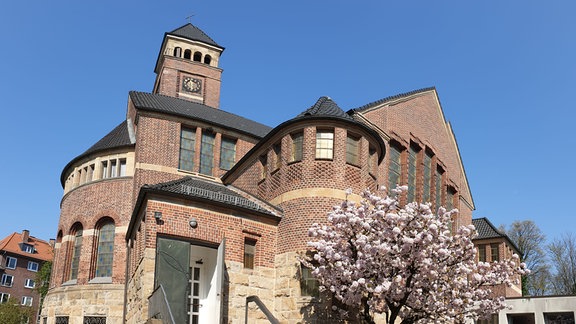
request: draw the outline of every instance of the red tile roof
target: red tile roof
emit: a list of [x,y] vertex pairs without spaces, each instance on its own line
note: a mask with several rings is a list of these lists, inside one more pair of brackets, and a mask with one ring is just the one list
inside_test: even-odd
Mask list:
[[[47,242],[43,240],[38,239],[32,236],[29,236],[27,242],[23,242],[23,238],[22,233],[17,233],[15,232],[0,241],[0,251],[20,255],[26,257],[45,261],[49,261],[53,259],[53,247]],[[34,247],[35,251],[32,253],[25,252],[22,248],[22,243],[28,244]]]

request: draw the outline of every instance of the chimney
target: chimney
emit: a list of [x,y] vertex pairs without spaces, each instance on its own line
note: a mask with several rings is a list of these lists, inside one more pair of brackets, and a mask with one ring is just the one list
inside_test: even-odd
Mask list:
[[23,243],[27,243],[29,240],[29,230],[23,230],[22,233],[22,241]]

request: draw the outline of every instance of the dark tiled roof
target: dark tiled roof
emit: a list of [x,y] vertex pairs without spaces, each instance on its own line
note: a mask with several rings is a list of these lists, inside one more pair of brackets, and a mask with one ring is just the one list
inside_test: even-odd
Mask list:
[[218,109],[198,103],[162,95],[131,91],[129,94],[134,104],[138,109],[165,113],[203,121],[231,129],[260,138],[264,137],[272,128],[237,115]]
[[128,128],[127,121],[124,121],[116,127],[110,132],[100,140],[83,153],[82,155],[86,155],[94,152],[104,150],[131,145],[133,144],[130,139]]
[[316,103],[305,111],[298,115],[296,118],[308,116],[323,117],[337,117],[347,119],[353,121],[354,119],[345,112],[329,97],[324,96],[319,98]]
[[148,189],[192,197],[198,198],[236,207],[239,207],[278,217],[276,213],[272,212],[270,208],[246,198],[235,191],[220,183],[188,176],[180,179],[164,183],[148,186]]
[[66,170],[78,160],[87,155],[101,151],[116,148],[124,147],[129,146],[134,144],[131,140],[129,135],[128,124],[127,120],[122,122],[110,132],[84,152],[70,161],[64,168],[61,175],[61,183],[64,187],[65,179],[65,174]]
[[172,31],[166,34],[173,35],[183,37],[188,39],[202,42],[211,45],[224,49],[219,45],[211,38],[207,34],[197,27],[189,23]]
[[472,219],[472,223],[475,227],[479,235],[474,239],[488,239],[492,238],[507,237],[503,234],[486,218],[478,218],[476,219]]
[[391,96],[375,101],[354,109],[351,110],[354,111],[360,111],[368,109],[382,104],[391,101],[411,96],[412,95],[429,91],[434,90],[435,90],[435,87],[427,87],[429,88],[425,88],[404,93]]

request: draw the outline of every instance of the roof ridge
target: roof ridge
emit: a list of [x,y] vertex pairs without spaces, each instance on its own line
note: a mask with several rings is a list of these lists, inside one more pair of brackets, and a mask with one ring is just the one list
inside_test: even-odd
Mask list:
[[406,97],[416,94],[426,92],[431,90],[435,90],[437,88],[434,86],[430,87],[428,87],[415,90],[386,97],[364,105],[356,108],[350,109],[353,111],[359,111],[364,110],[389,101]]

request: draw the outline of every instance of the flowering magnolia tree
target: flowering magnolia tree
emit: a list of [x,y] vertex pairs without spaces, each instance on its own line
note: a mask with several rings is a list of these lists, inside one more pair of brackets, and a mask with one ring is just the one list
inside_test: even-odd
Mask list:
[[429,204],[410,203],[401,208],[397,198],[406,186],[393,190],[396,195],[381,197],[365,191],[361,203],[356,204],[347,200],[330,212],[325,225],[315,224],[309,229],[309,236],[313,239],[308,244],[314,251],[313,258],[303,259],[302,263],[311,269],[314,276],[318,279],[322,289],[330,291],[337,300],[358,312],[363,323],[374,323],[374,314],[384,314],[387,323],[394,323],[399,318],[402,323],[463,322],[467,318],[485,318],[505,308],[504,297],[491,294],[491,286],[501,284],[509,285],[516,284],[521,275],[528,271],[515,254],[511,260],[489,263],[476,261],[476,251],[472,239],[476,232],[472,225],[459,227],[454,234],[451,230],[451,216],[456,210],[448,212],[441,207],[435,216]]

